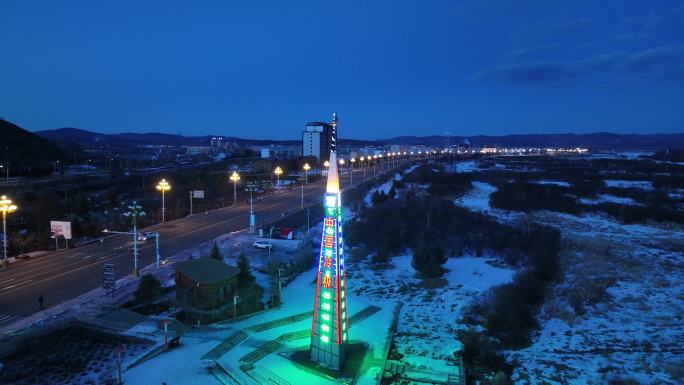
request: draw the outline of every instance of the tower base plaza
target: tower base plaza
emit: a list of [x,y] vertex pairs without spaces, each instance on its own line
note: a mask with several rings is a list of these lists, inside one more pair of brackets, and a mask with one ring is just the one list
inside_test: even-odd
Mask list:
[[391,344],[393,323],[399,303],[393,301],[369,302],[352,294],[355,288],[353,279],[349,280],[348,317],[350,325],[348,329],[349,348],[345,366],[339,371],[331,370],[317,365],[309,358],[312,316],[311,301],[319,268],[315,268],[302,274],[283,288],[283,307],[267,310],[238,321],[199,327],[183,335],[179,347],[155,357],[124,372],[124,383],[145,385],[157,383],[218,384],[253,384],[268,383],[274,379],[264,379],[274,375],[283,380],[283,384],[301,385],[308,384],[317,385],[349,383],[368,385],[377,384]]

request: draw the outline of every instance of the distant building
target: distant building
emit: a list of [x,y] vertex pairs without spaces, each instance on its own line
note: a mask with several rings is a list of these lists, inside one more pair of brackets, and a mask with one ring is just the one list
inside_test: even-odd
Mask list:
[[323,122],[308,122],[302,134],[302,156],[306,157],[309,156],[315,157],[320,163],[328,160],[330,151],[335,149],[336,145],[336,134],[337,116],[335,112],[333,116],[333,120],[331,123]]
[[189,145],[185,147],[188,155],[208,154],[214,151],[214,147],[210,146],[196,145]]
[[267,148],[262,148],[260,151],[262,160],[263,159],[267,159],[271,157],[270,154],[270,150]]

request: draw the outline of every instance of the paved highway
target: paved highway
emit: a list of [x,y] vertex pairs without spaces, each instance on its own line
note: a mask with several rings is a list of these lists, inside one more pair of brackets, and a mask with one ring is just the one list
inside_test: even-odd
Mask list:
[[[102,263],[114,263],[118,278],[132,273],[133,263],[131,250],[133,246],[131,235],[117,235],[106,238],[102,241],[32,259],[11,264],[8,270],[0,270],[0,327],[39,311],[38,297],[43,295],[46,308],[78,296],[102,285]],[[163,258],[211,240],[223,234],[247,228],[249,221],[249,205],[242,204],[195,215],[147,228],[140,231],[158,231],[160,235],[160,253]],[[299,209],[301,201],[301,186],[291,190],[267,196],[253,205],[257,223],[267,223],[282,217],[283,213]],[[317,204],[322,197],[326,181],[322,180],[305,186],[304,195],[308,205]],[[140,268],[155,262],[155,241],[151,239],[139,246]],[[362,180],[363,173],[357,169],[354,173],[354,183]],[[348,183],[348,177],[343,175],[342,186]],[[366,172],[368,178],[372,177],[372,172]]]

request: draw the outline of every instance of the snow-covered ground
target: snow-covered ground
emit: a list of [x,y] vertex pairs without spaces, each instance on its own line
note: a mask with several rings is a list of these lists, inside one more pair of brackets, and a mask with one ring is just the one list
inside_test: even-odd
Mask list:
[[631,198],[625,197],[620,197],[609,194],[599,194],[596,198],[592,199],[584,198],[580,198],[580,202],[584,204],[598,204],[607,202],[609,203],[613,203],[629,205],[641,205]]
[[543,307],[540,318],[542,328],[529,348],[511,352],[509,356],[521,362],[514,376],[517,384],[605,384],[614,378],[632,378],[643,384],[684,384],[684,288],[684,230],[680,227],[671,228],[640,225],[624,225],[606,217],[593,215],[576,216],[549,212],[536,212],[533,220],[560,228],[567,245],[562,256],[564,279],[553,291],[551,298]]
[[462,162],[457,162],[445,165],[445,171],[449,172],[462,173],[467,173],[479,170],[476,161],[464,161]]
[[460,347],[455,331],[458,326],[454,321],[460,318],[462,311],[476,295],[493,286],[511,281],[514,271],[493,266],[494,259],[465,256],[458,258],[450,258],[444,266],[447,271],[439,282],[427,283],[416,277],[415,271],[411,265],[411,255],[403,255],[392,258],[391,262],[392,266],[386,269],[373,269],[365,260],[353,266],[355,287],[353,296],[385,301],[398,301],[403,304],[394,340],[397,351],[405,356],[400,362],[412,370],[444,375],[454,368],[447,367],[446,360]]
[[535,181],[535,183],[542,184],[551,184],[563,187],[569,187],[570,185],[569,183],[564,181],[546,180],[537,180],[539,181]]
[[[365,196],[364,201],[367,206],[372,206],[372,196],[376,191],[380,191],[386,194],[390,191],[394,181],[400,181],[403,177],[400,173],[395,173],[394,177],[390,179],[384,183],[378,186],[371,188]],[[412,167],[411,171],[413,171],[417,165]]]
[[492,208],[489,203],[489,195],[498,189],[494,186],[485,182],[473,181],[472,183],[473,189],[463,196],[455,200],[455,203],[460,206],[467,208],[472,211],[483,212],[488,212],[492,210]]
[[652,181],[643,181],[621,180],[605,180],[605,182],[607,187],[630,188],[652,189]]

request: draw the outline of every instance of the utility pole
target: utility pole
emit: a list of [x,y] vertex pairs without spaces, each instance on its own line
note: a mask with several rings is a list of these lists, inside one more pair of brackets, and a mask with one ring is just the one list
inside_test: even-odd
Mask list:
[[251,182],[250,181],[247,185],[247,189],[246,189],[250,194],[250,217],[249,222],[250,230],[250,234],[254,234],[255,230],[255,218],[253,208],[253,193],[256,189],[255,183]]
[[131,205],[128,206],[128,211],[123,214],[124,216],[133,218],[133,230],[134,260],[134,265],[133,276],[136,277],[138,276],[138,249],[137,245],[138,241],[137,232],[137,217],[146,215],[144,211],[142,211],[142,206],[138,205],[136,201],[133,201]]

